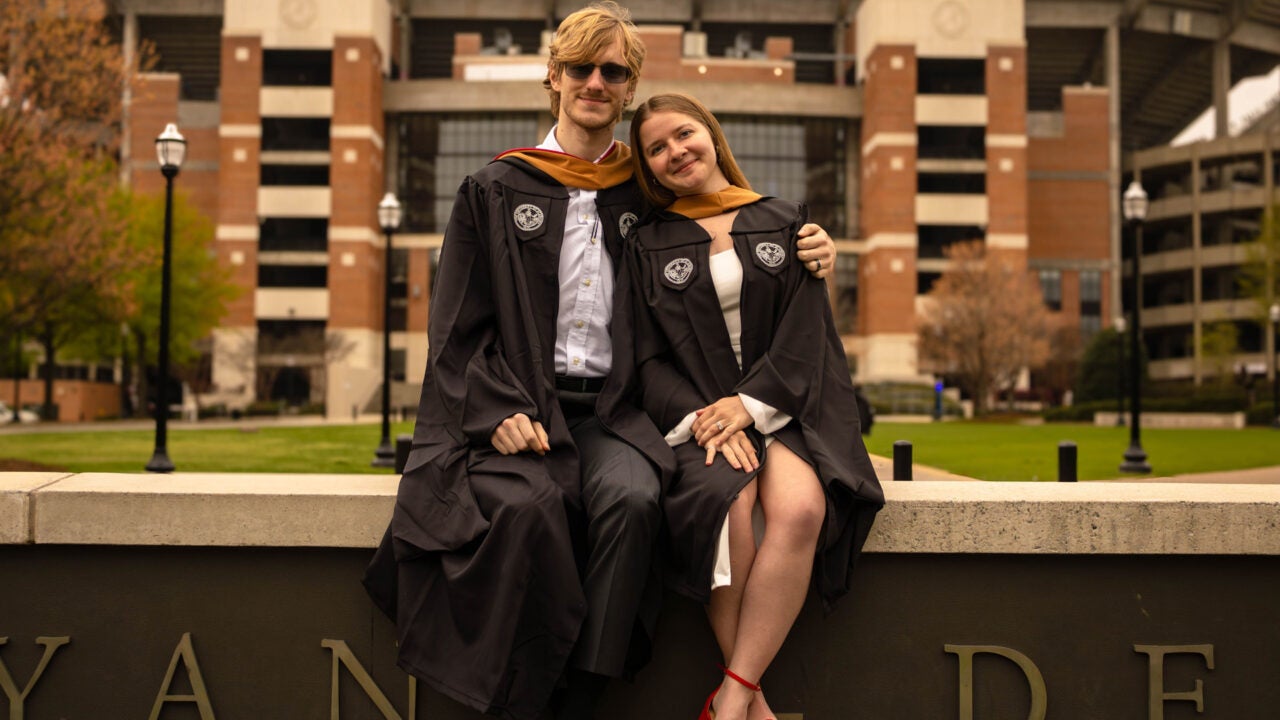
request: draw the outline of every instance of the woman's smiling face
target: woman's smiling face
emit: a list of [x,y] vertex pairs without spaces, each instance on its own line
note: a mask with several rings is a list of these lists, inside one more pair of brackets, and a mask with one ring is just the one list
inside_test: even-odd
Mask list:
[[644,161],[659,183],[678,196],[698,195],[722,190],[729,185],[718,165],[714,142],[708,129],[693,116],[674,111],[660,111],[649,115],[638,133]]

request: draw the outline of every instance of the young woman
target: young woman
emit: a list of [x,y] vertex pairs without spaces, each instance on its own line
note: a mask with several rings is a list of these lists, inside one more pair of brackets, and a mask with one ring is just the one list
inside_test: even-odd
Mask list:
[[[724,679],[707,700],[700,718],[764,720],[773,716],[758,683],[781,646],[803,604],[810,581],[828,605],[849,590],[851,567],[884,499],[861,439],[855,397],[842,347],[835,332],[825,286],[795,256],[796,231],[807,221],[803,205],[754,194],[733,157],[719,124],[704,106],[686,95],[654,95],[638,108],[631,125],[632,158],[646,195],[657,210],[632,229],[633,277],[637,297],[636,342],[644,405],[676,453],[680,467],[664,498],[670,586],[708,605],[709,618],[724,659]],[[756,534],[753,516],[763,520],[763,534]]]

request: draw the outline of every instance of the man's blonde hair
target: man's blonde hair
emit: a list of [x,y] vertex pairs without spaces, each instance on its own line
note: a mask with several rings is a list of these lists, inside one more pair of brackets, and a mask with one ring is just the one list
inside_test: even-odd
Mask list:
[[559,78],[566,65],[586,64],[617,41],[621,41],[626,66],[632,71],[627,85],[629,93],[634,93],[645,56],[645,48],[631,19],[630,12],[612,0],[604,0],[592,4],[569,15],[560,25],[550,45],[547,76],[542,83],[550,95],[550,109],[553,116],[559,118],[561,93],[552,88],[552,78]]

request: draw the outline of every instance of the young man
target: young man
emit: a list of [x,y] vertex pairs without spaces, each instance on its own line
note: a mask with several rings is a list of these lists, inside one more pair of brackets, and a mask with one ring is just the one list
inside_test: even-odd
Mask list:
[[[397,623],[400,666],[444,694],[481,711],[521,720],[538,716],[563,678],[555,709],[559,718],[587,718],[607,679],[631,673],[647,660],[660,594],[651,562],[661,520],[658,502],[663,480],[675,466],[671,451],[649,419],[631,401],[635,388],[629,291],[617,274],[623,255],[622,237],[645,207],[629,163],[630,148],[613,140],[613,129],[632,100],[645,52],[627,12],[611,1],[588,6],[564,19],[551,46],[546,81],[557,123],[539,147],[508,152],[462,182],[445,235],[429,321],[430,352],[413,442],[390,526],[364,581],[374,599]],[[801,232],[815,275],[830,273],[835,246],[816,225]]]

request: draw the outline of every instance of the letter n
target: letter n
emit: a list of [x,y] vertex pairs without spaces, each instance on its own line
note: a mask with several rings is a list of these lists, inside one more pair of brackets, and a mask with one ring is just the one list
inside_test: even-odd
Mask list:
[[[57,649],[71,641],[69,636],[37,637],[36,642],[46,647],[43,655],[32,675],[20,693],[5,664],[0,659],[0,688],[8,699],[9,705],[9,720],[23,720],[25,700],[47,667]],[[0,637],[0,646],[6,645],[8,637]]]
[[1002,646],[986,645],[949,645],[944,645],[945,653],[958,655],[959,661],[959,700],[960,720],[973,720],[973,656],[979,653],[985,653],[997,655],[1012,661],[1021,669],[1029,684],[1031,697],[1031,705],[1027,720],[1045,720],[1047,709],[1047,692],[1043,677],[1036,665],[1027,656],[1016,650]]
[[[322,639],[321,646],[332,651],[331,700],[331,709],[330,720],[340,720],[339,682],[340,678],[340,667],[345,666],[369,699],[371,700],[386,720],[401,720],[401,717],[367,671],[360,663],[345,641],[341,640]],[[409,720],[414,720],[416,714],[417,694],[416,677],[409,676]]]
[[[202,677],[194,651],[190,633],[184,633],[175,650],[163,682],[149,716],[149,720],[158,720],[164,704],[171,702],[194,702],[197,707],[201,720],[216,720],[206,686]],[[174,695],[169,693],[180,659],[185,665],[192,690],[192,695]]]
[[1164,656],[1172,654],[1197,654],[1204,657],[1208,671],[1214,670],[1214,649],[1212,644],[1184,645],[1150,645],[1134,644],[1134,652],[1148,655],[1149,671],[1148,693],[1149,697],[1149,720],[1164,720],[1163,704],[1167,701],[1195,701],[1197,713],[1204,713],[1203,681],[1197,677],[1194,690],[1181,692],[1164,692]]

